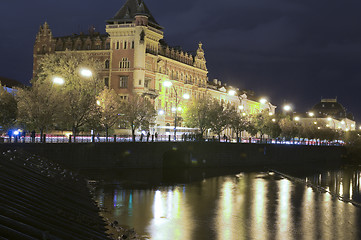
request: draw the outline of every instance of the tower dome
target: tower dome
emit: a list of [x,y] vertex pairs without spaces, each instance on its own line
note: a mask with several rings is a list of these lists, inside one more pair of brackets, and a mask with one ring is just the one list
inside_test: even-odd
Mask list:
[[346,110],[341,104],[337,102],[337,99],[321,99],[321,101],[315,105],[313,106],[312,110],[315,114],[316,116],[321,117],[325,117],[329,116],[338,119],[345,118],[347,117]]

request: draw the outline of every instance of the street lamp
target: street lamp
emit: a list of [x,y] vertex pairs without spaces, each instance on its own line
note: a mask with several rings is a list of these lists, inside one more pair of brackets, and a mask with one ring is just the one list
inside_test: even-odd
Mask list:
[[85,77],[89,77],[88,78],[92,77],[93,74],[92,71],[86,68],[82,68],[80,71],[80,74]]
[[66,82],[65,81],[63,78],[59,77],[53,77],[52,82],[53,80],[53,83],[58,85],[62,85]]
[[[177,129],[177,112],[181,110],[180,106],[179,108],[178,105],[178,95],[177,91],[172,82],[168,81],[164,81],[166,82],[163,82],[163,86],[168,87],[173,87],[173,89],[175,93],[175,107],[173,108],[172,109],[173,112],[175,112],[174,125],[174,141],[178,140],[177,139],[176,135]],[[190,97],[190,95],[186,93],[182,96],[185,99],[189,99]]]
[[236,91],[234,90],[229,90],[228,93],[230,96],[234,96],[236,93]]
[[295,121],[299,121],[300,119],[301,118],[297,116],[295,117],[294,118]]
[[262,104],[266,104],[267,103],[267,99],[263,98],[261,99],[260,100],[261,105]]
[[289,105],[284,105],[283,108],[284,111],[288,112],[292,110],[292,107]]

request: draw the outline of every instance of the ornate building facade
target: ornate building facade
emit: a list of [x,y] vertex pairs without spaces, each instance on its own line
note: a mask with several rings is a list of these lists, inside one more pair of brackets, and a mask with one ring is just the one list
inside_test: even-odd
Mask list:
[[[100,75],[104,80],[105,85],[115,90],[124,100],[133,94],[139,94],[147,97],[152,100],[158,113],[156,124],[158,128],[167,127],[172,128],[174,121],[174,116],[177,110],[176,106],[190,100],[181,99],[184,94],[189,95],[189,99],[196,99],[202,97],[207,93],[218,99],[227,101],[239,107],[240,111],[249,113],[259,111],[262,107],[274,112],[275,105],[260,106],[259,102],[248,99],[247,95],[238,93],[229,95],[229,91],[233,87],[227,87],[219,83],[209,82],[205,56],[202,43],[199,43],[195,54],[188,53],[178,48],[168,46],[163,39],[164,35],[163,29],[157,22],[145,4],[142,0],[127,0],[113,18],[107,20],[106,29],[107,34],[100,34],[90,30],[88,34],[76,34],[69,36],[53,37],[51,29],[47,23],[40,27],[34,46],[34,62],[33,75],[36,75],[37,62],[44,54],[53,53],[61,53],[67,51],[86,53],[99,60],[104,64]],[[171,86],[165,88],[164,81],[172,82]]]
[[313,107],[310,111],[299,118],[299,121],[304,125],[316,125],[320,128],[325,127],[333,129],[333,130],[352,131],[356,130],[356,123],[353,116],[352,112],[347,112],[345,107],[336,100],[338,99],[321,99],[321,101],[313,106]]

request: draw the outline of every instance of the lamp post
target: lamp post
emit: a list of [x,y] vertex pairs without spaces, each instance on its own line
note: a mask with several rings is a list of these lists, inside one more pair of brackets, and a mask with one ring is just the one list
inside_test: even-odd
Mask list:
[[[170,87],[172,86],[175,93],[175,110],[174,127],[174,141],[178,140],[177,139],[176,135],[177,131],[177,111],[179,110],[178,107],[178,95],[177,91],[172,82],[168,81],[166,81],[162,84],[166,87]],[[189,99],[190,97],[190,95],[186,93],[186,94],[183,95],[184,100],[185,99]]]

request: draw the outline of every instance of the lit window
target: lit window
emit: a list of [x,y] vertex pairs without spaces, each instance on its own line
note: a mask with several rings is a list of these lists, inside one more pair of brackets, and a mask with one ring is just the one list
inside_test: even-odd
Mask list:
[[120,68],[129,68],[130,67],[130,63],[128,59],[129,58],[122,58],[122,61],[120,63]]
[[144,83],[144,87],[147,88],[149,88],[150,79],[146,79]]
[[128,86],[127,87],[128,80],[128,76],[120,76],[120,79],[119,84],[120,82],[119,87],[122,88],[127,88]]

